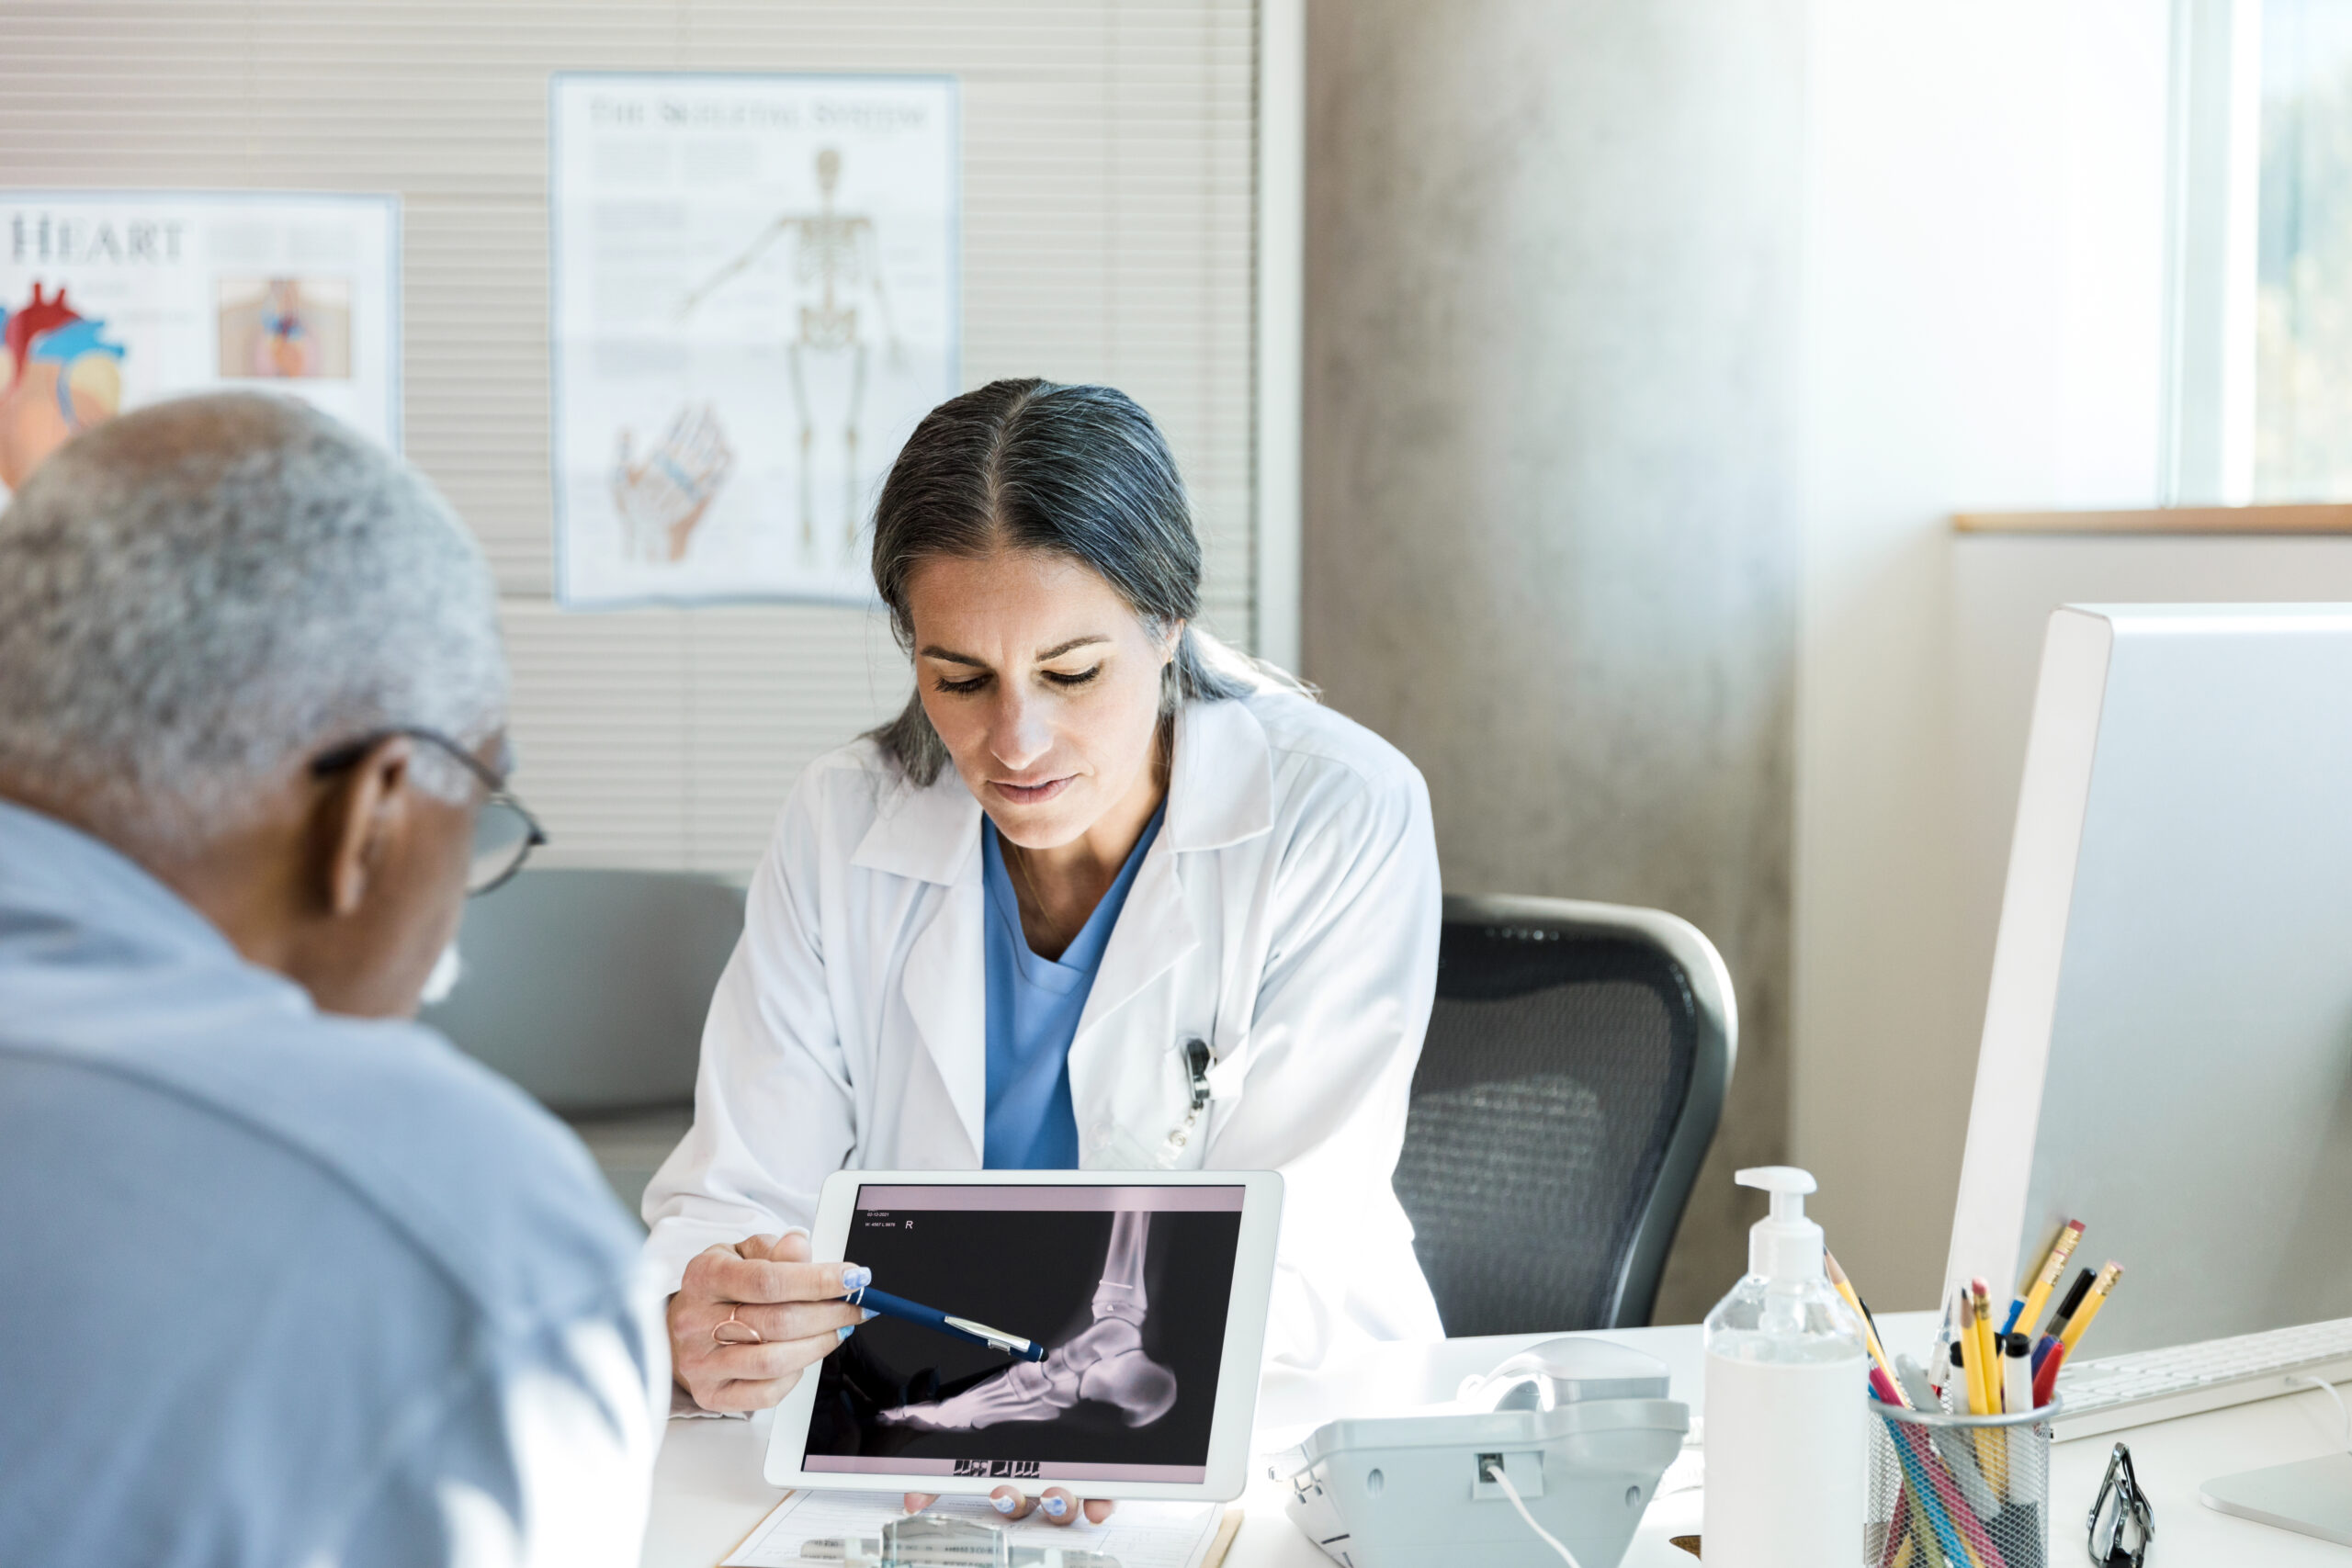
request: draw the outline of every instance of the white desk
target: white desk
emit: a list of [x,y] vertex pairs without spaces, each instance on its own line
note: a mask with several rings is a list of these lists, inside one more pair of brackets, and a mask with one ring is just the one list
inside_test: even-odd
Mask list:
[[[2117,1437],[2127,1442],[2156,1513],[2157,1537],[2149,1557],[2159,1568],[2222,1568],[2258,1562],[2268,1568],[2352,1568],[2352,1551],[2212,1512],[2197,1498],[2199,1484],[2215,1474],[2322,1455],[2336,1441],[2335,1407],[2314,1392],[2057,1445],[2052,1456],[2053,1563],[2079,1561],[2084,1519]],[[673,1421],[660,1461],[643,1561],[645,1568],[712,1568],[784,1494],[760,1479],[769,1422],[763,1416],[752,1421]],[[1266,1434],[1345,1415],[1377,1415],[1452,1394],[1460,1381],[1547,1335],[1388,1345],[1310,1380],[1270,1379],[1261,1401],[1260,1429]],[[1240,1503],[1248,1517],[1227,1559],[1227,1568],[1328,1568],[1329,1561],[1296,1530],[1282,1509],[1285,1488],[1259,1477]],[[1625,1558],[1625,1568],[1692,1568],[1692,1559],[1669,1544],[1670,1536],[1699,1531],[1699,1493],[1663,1495],[1652,1505]],[[1702,1360],[1695,1325],[1613,1332],[1604,1336],[1656,1354],[1672,1371],[1672,1395],[1700,1412]],[[1934,1315],[1890,1314],[1879,1320],[1893,1352],[1921,1353],[1935,1332]]]

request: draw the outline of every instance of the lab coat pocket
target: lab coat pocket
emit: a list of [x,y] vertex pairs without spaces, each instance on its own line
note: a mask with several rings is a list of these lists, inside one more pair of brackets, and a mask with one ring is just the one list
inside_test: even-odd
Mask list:
[[[1202,1167],[1211,1120],[1220,1096],[1220,1066],[1202,1032],[1180,1032],[1177,1043],[1167,1051],[1160,1084],[1136,1115],[1093,1126],[1086,1139],[1088,1168],[1138,1169],[1196,1169]],[[1238,1093],[1238,1074],[1222,1074],[1227,1095]]]
[[1161,1138],[1148,1144],[1131,1130],[1123,1126],[1110,1128],[1102,1148],[1088,1155],[1087,1167],[1093,1169],[1161,1170],[1199,1168],[1199,1150],[1189,1145],[1179,1146],[1169,1138]]

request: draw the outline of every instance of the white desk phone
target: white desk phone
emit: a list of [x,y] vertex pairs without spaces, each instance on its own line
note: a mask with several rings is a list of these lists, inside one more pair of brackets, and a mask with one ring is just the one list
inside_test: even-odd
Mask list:
[[1416,1568],[1430,1562],[1477,1562],[1485,1568],[1540,1568],[1568,1559],[1582,1568],[1615,1568],[1690,1426],[1689,1408],[1668,1398],[1668,1369],[1646,1354],[1602,1340],[1564,1337],[1541,1343],[1463,1382],[1455,1399],[1407,1416],[1329,1421],[1296,1447],[1266,1461],[1270,1478],[1290,1483],[1289,1517],[1342,1568]]

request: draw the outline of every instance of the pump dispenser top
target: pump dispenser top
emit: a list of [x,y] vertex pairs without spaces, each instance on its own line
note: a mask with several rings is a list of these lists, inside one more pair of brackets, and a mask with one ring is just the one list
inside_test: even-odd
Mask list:
[[1738,1184],[1765,1190],[1771,1196],[1770,1215],[1750,1228],[1749,1274],[1778,1280],[1809,1280],[1824,1274],[1825,1242],[1822,1228],[1805,1215],[1804,1198],[1817,1190],[1816,1180],[1805,1170],[1783,1165],[1739,1169],[1734,1178]]

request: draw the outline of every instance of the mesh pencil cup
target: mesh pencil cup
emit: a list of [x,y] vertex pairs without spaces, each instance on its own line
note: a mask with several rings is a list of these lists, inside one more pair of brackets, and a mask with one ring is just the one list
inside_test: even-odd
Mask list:
[[1871,1400],[1869,1498],[1864,1534],[1864,1568],[2050,1568],[2050,1447],[2058,1402],[2035,1411],[2007,1416],[1968,1416],[1889,1405]]

